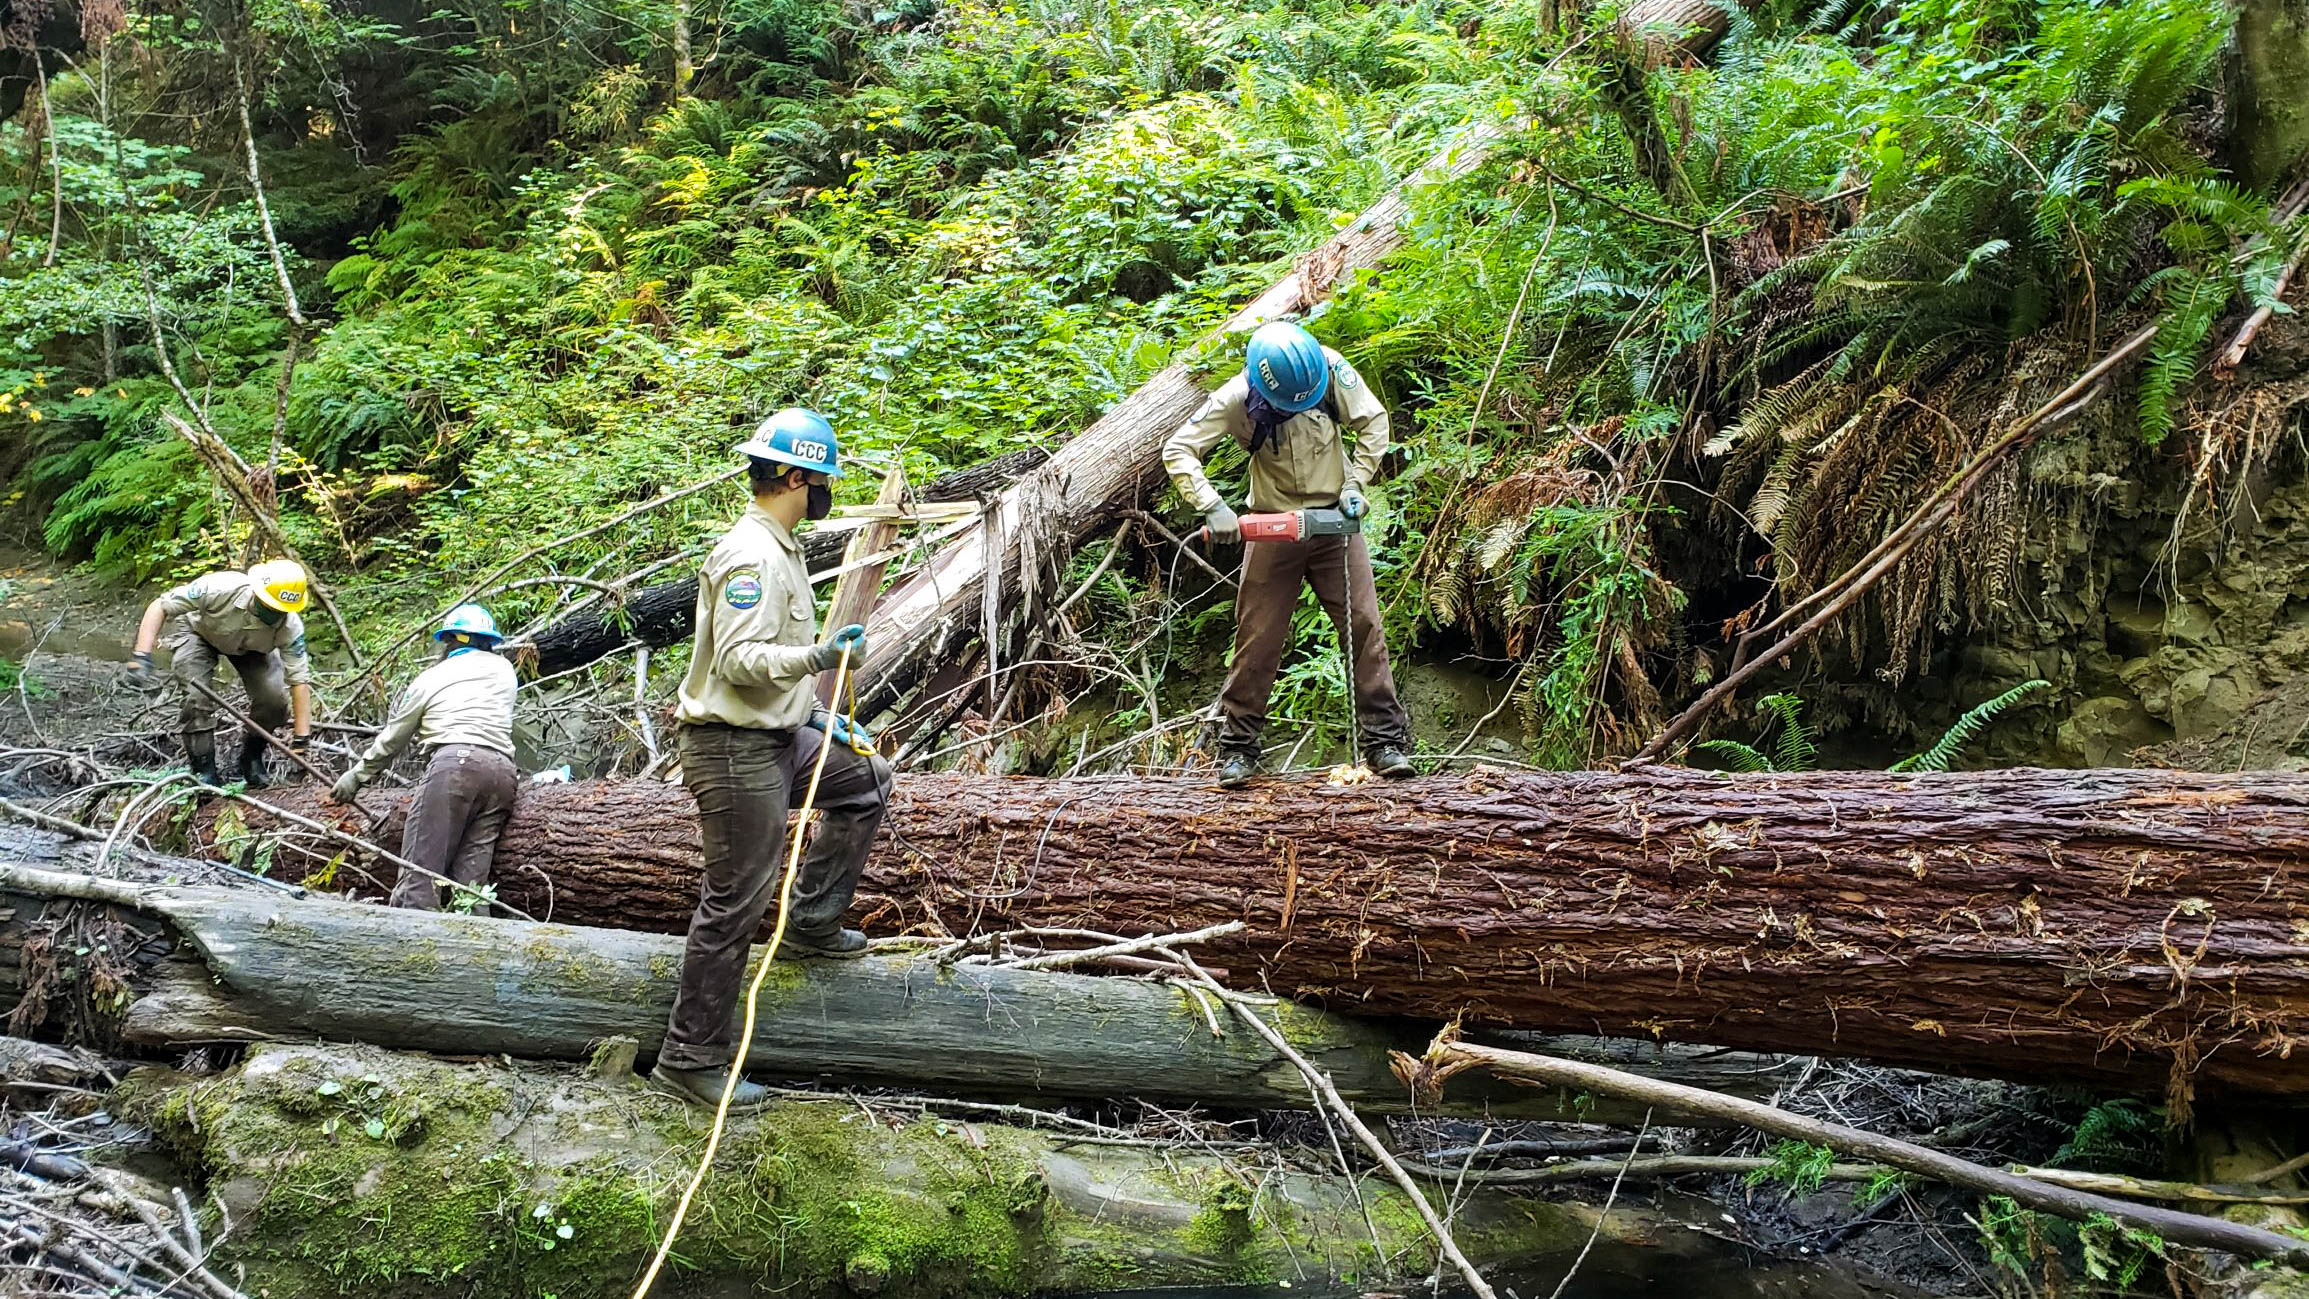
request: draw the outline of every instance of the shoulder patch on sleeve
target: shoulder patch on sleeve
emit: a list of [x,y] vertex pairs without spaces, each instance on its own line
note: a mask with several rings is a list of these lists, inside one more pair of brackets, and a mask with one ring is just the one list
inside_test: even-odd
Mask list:
[[1360,376],[1352,366],[1341,363],[1333,367],[1334,374],[1344,389],[1352,390],[1361,386]]
[[759,605],[763,595],[763,588],[757,571],[751,567],[738,569],[725,582],[723,588],[723,599],[732,609],[747,610]]

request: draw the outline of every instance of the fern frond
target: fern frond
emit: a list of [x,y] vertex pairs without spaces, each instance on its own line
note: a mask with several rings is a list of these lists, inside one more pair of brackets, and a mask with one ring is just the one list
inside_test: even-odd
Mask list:
[[1759,707],[1773,715],[1780,725],[1780,734],[1774,750],[1773,770],[1783,772],[1810,770],[1817,758],[1817,749],[1811,732],[1802,717],[1803,704],[1799,697],[1788,693],[1774,693],[1759,700]]
[[1895,764],[1890,770],[1897,773],[1947,771],[1965,746],[1993,720],[2032,693],[2050,686],[2044,679],[2031,679],[1967,711],[1929,749]]
[[1725,761],[1715,770],[1743,773],[1769,772],[1773,770],[1771,759],[1752,746],[1738,741],[1723,739],[1713,739],[1693,745],[1695,751],[1702,751],[1721,756]]

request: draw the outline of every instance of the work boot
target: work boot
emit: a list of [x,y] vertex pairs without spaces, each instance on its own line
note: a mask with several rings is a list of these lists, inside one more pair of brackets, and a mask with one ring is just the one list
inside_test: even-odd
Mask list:
[[869,949],[869,940],[861,931],[840,928],[834,934],[821,938],[809,938],[794,934],[785,935],[780,942],[777,955],[780,960],[817,959],[847,960],[866,956]]
[[1369,751],[1365,764],[1378,776],[1391,779],[1407,778],[1417,774],[1411,758],[1400,748],[1391,744],[1382,744]]
[[223,784],[214,751],[214,738],[212,733],[196,733],[183,736],[190,774],[205,784],[214,786]]
[[238,764],[240,778],[248,790],[261,790],[269,787],[271,783],[266,766],[266,746],[264,741],[251,736],[244,736]]
[[1218,787],[1229,789],[1242,787],[1250,783],[1258,772],[1259,756],[1251,752],[1235,752],[1227,754],[1220,770],[1216,783]]
[[[730,1066],[695,1069],[678,1069],[661,1062],[650,1071],[649,1080],[654,1089],[681,1100],[710,1109],[719,1106]],[[731,1094],[729,1109],[733,1112],[760,1108],[767,1103],[770,1095],[764,1086],[745,1080],[741,1076]]]

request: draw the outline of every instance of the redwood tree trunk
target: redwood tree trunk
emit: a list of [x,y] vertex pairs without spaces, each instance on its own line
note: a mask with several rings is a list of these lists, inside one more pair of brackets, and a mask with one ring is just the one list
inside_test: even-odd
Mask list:
[[[1282,992],[1341,1010],[1794,1052],[1856,1055],[1919,1068],[2026,1079],[2309,1095],[2309,1061],[2286,1058],[2293,1039],[2309,1029],[2309,899],[2302,891],[2309,781],[2290,772],[2215,776],[2156,771],[2032,771],[1905,776],[1865,771],[1732,777],[1654,767],[1631,773],[1514,774],[1494,771],[1340,788],[1313,781],[1273,781],[1233,794],[1178,779],[903,776],[857,911],[873,931],[1071,924],[1136,935],[1246,919],[1250,932],[1210,948],[1210,959]],[[691,799],[674,785],[602,782],[528,788],[503,842],[496,874],[505,898],[542,918],[551,875],[555,920],[676,931],[692,909],[698,862]]]

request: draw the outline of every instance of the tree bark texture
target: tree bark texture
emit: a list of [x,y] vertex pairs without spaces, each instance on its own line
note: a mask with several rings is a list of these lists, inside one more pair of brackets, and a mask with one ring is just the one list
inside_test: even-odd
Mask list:
[[[1088,927],[1135,937],[1246,920],[1247,931],[1199,950],[1245,985],[1352,1012],[1871,1059],[1940,1072],[2143,1088],[2309,1097],[2309,1059],[2290,1059],[2292,1042],[2309,1027],[2308,779],[2294,772],[2215,776],[2143,770],[1721,775],[1652,766],[1625,773],[1469,773],[1378,785],[1273,780],[1235,794],[1172,778],[1035,779],[948,775],[901,778],[856,911],[870,930],[963,933],[1028,925]],[[557,920],[674,931],[687,925],[699,869],[692,801],[681,788],[650,782],[590,782],[526,788],[500,849],[496,875],[505,898],[542,919],[550,902]],[[274,791],[296,810],[330,814],[308,791]]]
[[2309,73],[2309,0],[2250,0],[2235,7],[2236,23],[2228,51],[2223,102],[2227,111],[2225,153],[2227,162],[2243,183],[2265,192],[2274,192],[2298,176],[2305,153],[2309,153],[2309,108],[2304,107],[2300,88]]

